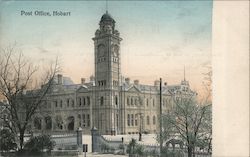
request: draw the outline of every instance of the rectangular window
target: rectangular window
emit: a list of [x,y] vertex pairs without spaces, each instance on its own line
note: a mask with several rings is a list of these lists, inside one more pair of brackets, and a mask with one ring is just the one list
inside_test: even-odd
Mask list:
[[100,105],[103,105],[104,103],[104,97],[101,97],[100,100]]
[[60,105],[61,109],[63,106],[63,102],[64,101],[60,100]]
[[86,102],[85,97],[83,97],[83,104],[85,107]]
[[86,125],[86,122],[85,115],[84,113],[82,117],[83,119],[83,127],[87,126]]
[[135,126],[139,125],[138,124],[138,123],[137,120],[138,122],[138,117],[136,113],[135,118]]
[[90,97],[88,95],[87,100],[87,105],[90,105]]
[[81,106],[82,105],[81,98],[80,96],[78,99],[78,105]]
[[131,126],[134,126],[134,116],[135,115],[131,114]]
[[67,107],[69,107],[70,101],[70,99],[67,99]]
[[127,118],[127,125],[130,126],[130,115],[128,113]]
[[87,114],[87,126],[90,127],[90,116],[91,115]]

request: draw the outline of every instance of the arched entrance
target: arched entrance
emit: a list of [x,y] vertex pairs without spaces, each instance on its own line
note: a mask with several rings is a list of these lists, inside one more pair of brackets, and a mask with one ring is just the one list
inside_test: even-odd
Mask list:
[[47,130],[51,130],[52,128],[52,118],[50,116],[46,116],[48,117],[45,117],[45,129]]
[[67,121],[68,119],[68,130],[70,131],[74,130],[74,122],[75,120],[73,116],[69,116],[71,117],[68,117]]
[[42,124],[42,119],[38,117],[35,117],[34,120],[34,128],[38,130],[41,130],[42,129],[42,125],[41,122]]
[[61,116],[59,115],[57,115],[55,119],[57,129],[62,130],[63,128],[63,121]]

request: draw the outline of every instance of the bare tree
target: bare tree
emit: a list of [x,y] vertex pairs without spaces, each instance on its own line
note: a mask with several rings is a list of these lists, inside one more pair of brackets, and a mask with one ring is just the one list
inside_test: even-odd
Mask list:
[[176,136],[183,140],[188,150],[188,157],[195,156],[194,151],[195,148],[202,139],[207,136],[206,128],[205,127],[207,123],[210,123],[207,118],[210,110],[210,105],[208,104],[198,104],[193,97],[179,97],[178,99],[174,99],[174,105],[172,109],[168,114],[164,114],[162,118],[163,118],[163,128],[167,128],[168,129],[163,129],[163,134],[166,134],[168,139],[164,139],[169,141],[169,138],[175,138]]
[[51,90],[54,78],[56,74],[59,70],[58,62],[57,60],[49,66],[47,70],[39,71],[38,66],[33,65],[30,60],[26,59],[22,53],[17,51],[16,46],[11,46],[1,49],[0,58],[0,93],[8,102],[5,107],[9,115],[3,119],[5,126],[9,128],[17,137],[19,136],[18,142],[19,146],[19,150],[23,150],[24,140],[24,135],[31,120],[48,92]]

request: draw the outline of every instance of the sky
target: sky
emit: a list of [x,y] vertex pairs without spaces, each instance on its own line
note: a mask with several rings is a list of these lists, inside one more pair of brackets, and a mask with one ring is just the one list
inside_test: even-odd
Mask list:
[[[92,39],[96,30],[99,26],[100,19],[107,9],[116,22],[116,27],[123,39],[121,43],[121,69],[123,77],[130,77],[132,80],[139,79],[141,84],[153,84],[154,81],[162,77],[163,81],[169,84],[179,84],[183,78],[183,70],[185,65],[186,73],[186,78],[193,89],[200,93],[204,92],[202,83],[204,80],[204,73],[208,71],[205,66],[211,64],[211,47],[212,15],[212,1],[108,1],[107,6],[105,1],[9,1],[0,1],[0,45],[3,47],[12,43],[16,43],[23,53],[31,59],[34,63],[41,64],[59,57],[63,75],[70,77],[76,83],[80,83],[80,78],[85,78],[89,79],[89,76],[94,74],[94,44]],[[21,11],[30,12],[40,11],[51,12],[56,11],[71,12],[71,16],[21,16]]]

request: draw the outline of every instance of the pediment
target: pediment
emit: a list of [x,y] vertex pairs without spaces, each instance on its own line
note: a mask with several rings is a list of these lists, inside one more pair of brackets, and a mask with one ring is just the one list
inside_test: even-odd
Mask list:
[[88,88],[86,86],[82,86],[78,88],[77,92],[81,93],[88,92],[89,92]]
[[134,86],[132,86],[127,90],[130,92],[141,92],[139,88],[138,90],[138,87],[137,87],[133,85]]

